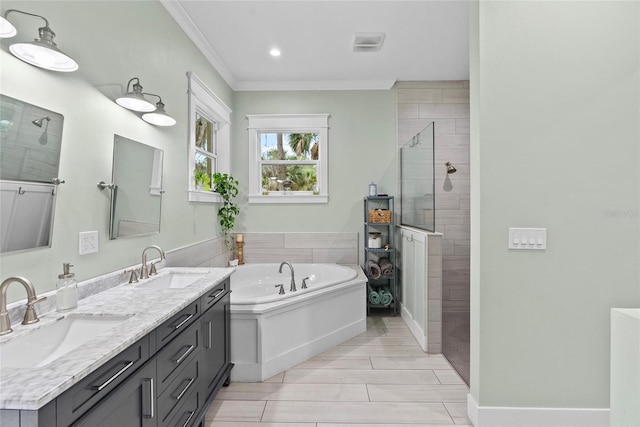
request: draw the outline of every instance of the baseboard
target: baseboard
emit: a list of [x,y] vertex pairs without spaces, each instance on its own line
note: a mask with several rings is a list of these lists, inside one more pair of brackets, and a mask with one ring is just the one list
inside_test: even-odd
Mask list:
[[467,401],[467,407],[468,417],[475,427],[610,427],[610,412],[608,408],[603,409],[595,408],[537,408],[515,407],[479,407],[473,398],[469,393]]
[[405,322],[412,334],[419,344],[423,351],[427,352],[428,348],[427,342],[427,338],[425,332],[418,324],[413,318],[410,312],[401,303],[401,317]]

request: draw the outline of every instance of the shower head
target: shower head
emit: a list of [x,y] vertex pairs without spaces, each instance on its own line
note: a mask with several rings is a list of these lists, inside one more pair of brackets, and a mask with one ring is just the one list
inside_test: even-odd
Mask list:
[[447,168],[447,173],[450,174],[454,173],[458,170],[450,163],[452,162],[447,161],[445,164]]
[[37,119],[36,119],[31,122],[38,127],[42,127],[43,123],[46,120],[48,122],[51,120],[50,117],[45,117]]

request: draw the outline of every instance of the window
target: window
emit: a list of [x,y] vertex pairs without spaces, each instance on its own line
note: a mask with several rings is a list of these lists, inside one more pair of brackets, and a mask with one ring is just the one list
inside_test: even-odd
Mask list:
[[328,114],[304,114],[302,115],[247,115],[250,147],[249,152],[249,203],[328,203]]
[[221,202],[220,196],[210,191],[211,175],[217,172],[230,173],[230,118],[231,110],[212,92],[204,84],[194,73],[188,71],[187,76],[189,80],[189,163],[188,167],[189,201],[194,202]]

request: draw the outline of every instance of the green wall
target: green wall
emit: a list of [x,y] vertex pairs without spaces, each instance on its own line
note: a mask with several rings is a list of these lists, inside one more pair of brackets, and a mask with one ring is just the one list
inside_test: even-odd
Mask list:
[[[13,39],[2,39],[0,54],[0,91],[6,95],[64,114],[60,177],[67,182],[60,186],[56,204],[52,247],[23,253],[1,254],[1,278],[22,274],[32,280],[39,294],[54,289],[63,262],[72,262],[79,281],[141,262],[141,249],[153,243],[169,250],[219,235],[215,205],[191,204],[187,203],[187,120],[188,104],[186,71],[193,71],[225,102],[233,108],[233,92],[173,20],[161,4],[155,1],[18,1],[2,0],[2,11],[13,8],[45,16],[57,36],[55,40],[59,47],[79,63],[80,69],[70,74],[49,72],[24,63],[8,53],[8,46],[15,40],[30,40],[37,36],[37,29],[43,23],[40,19],[12,14],[9,19],[18,27],[19,35]],[[108,239],[109,192],[96,189],[97,181],[111,179],[114,133],[164,150],[164,193],[162,205],[161,233],[151,236],[113,240]],[[177,119],[177,125],[170,128],[155,127],[144,122],[134,113],[119,107],[114,101],[131,77],[140,77],[145,92],[161,94],[167,112]],[[98,254],[78,255],[78,232],[98,230],[100,248]],[[10,286],[9,301],[26,298],[20,286]]]
[[[640,303],[639,245],[640,187],[640,76],[639,72],[640,26],[639,2],[516,2],[488,1],[473,4],[471,16],[472,176],[472,395],[479,406],[575,408],[609,408],[609,314],[611,307],[638,307]],[[508,251],[507,246],[508,227],[547,227],[548,248],[544,251]]]
[[[240,219],[237,229],[255,232],[293,232],[306,231],[357,232],[362,234],[363,216],[363,198],[367,195],[368,185],[372,180],[378,183],[378,191],[393,194],[396,179],[395,134],[395,90],[382,91],[318,91],[236,92],[232,136],[233,153],[232,170],[241,183]],[[255,204],[247,205],[246,199],[248,184],[248,139],[246,114],[329,113],[329,203],[304,205],[288,204]]]

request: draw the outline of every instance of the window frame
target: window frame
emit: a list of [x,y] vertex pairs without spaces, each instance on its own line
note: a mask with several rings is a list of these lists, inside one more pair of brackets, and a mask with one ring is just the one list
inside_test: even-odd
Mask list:
[[[248,202],[264,204],[293,203],[328,203],[329,198],[328,183],[328,155],[329,151],[328,122],[330,114],[265,114],[247,115],[248,124],[249,162],[249,191]],[[263,162],[261,158],[260,135],[264,133],[314,133],[318,135],[319,141],[319,150],[318,160],[310,161],[287,161],[289,165],[300,164],[316,164],[317,182],[319,194],[314,194],[310,192],[303,192],[299,194],[288,192],[270,192],[266,195],[262,195],[262,166]]]
[[196,147],[196,115],[202,116],[214,124],[214,132],[215,152],[213,156],[206,155],[214,159],[214,172],[230,173],[231,158],[230,154],[231,144],[231,116],[232,110],[216,95],[192,71],[186,73],[188,78],[189,116],[188,139],[188,202],[221,203],[222,199],[220,195],[211,191],[196,190],[194,174],[196,152],[203,152]]

